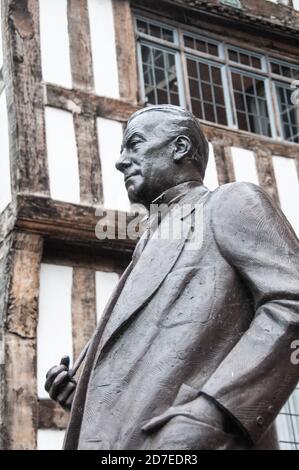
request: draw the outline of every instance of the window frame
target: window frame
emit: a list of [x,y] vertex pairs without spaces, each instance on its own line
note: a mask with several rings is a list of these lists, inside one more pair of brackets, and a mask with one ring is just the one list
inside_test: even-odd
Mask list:
[[[195,55],[185,52],[185,58],[187,62],[188,58],[197,62],[202,63],[209,65],[213,67],[217,67],[220,71],[222,82],[223,84],[225,73],[225,64],[217,61],[213,61],[203,56]],[[229,126],[233,121],[232,119],[231,108],[229,104],[229,99],[230,101],[229,95],[227,92],[228,90],[223,85],[224,105],[226,110],[226,114],[227,124],[220,124],[216,122],[204,120],[199,118],[202,122],[212,123],[216,125],[225,126]],[[192,111],[191,97],[190,95],[189,100],[188,109]],[[186,80],[186,84],[189,88],[189,77],[187,72]],[[213,102],[214,113],[217,115],[215,112],[215,108],[217,105]],[[214,94],[214,91],[211,92]]]
[[[232,83],[232,73],[238,73],[244,76],[251,77],[259,80],[264,83],[264,87],[267,107],[269,123],[270,127],[271,134],[270,136],[260,133],[256,133],[251,131],[247,131],[239,128],[238,125],[237,110],[236,105],[233,84],[232,87],[232,102],[233,106],[232,107],[235,114],[236,124],[236,129],[256,135],[258,135],[269,138],[274,138],[274,135],[276,135],[275,123],[272,121],[271,116],[273,116],[272,107],[270,106],[268,93],[269,81],[265,76],[262,76],[254,72],[242,69],[235,67],[228,67],[228,71],[231,83]],[[246,114],[247,118],[246,117],[247,122],[249,114]],[[247,109],[247,103],[246,106]]]
[[[298,139],[298,143],[293,140],[285,139],[284,136],[284,123],[282,119],[282,114],[285,114],[280,112],[279,99],[277,91],[274,95],[275,100],[275,104],[278,110],[279,120],[280,120],[281,132],[281,137],[283,141],[290,142],[294,144],[299,144],[299,122],[297,128],[297,132],[294,136],[292,131],[291,130],[292,137],[297,137]],[[272,79],[273,85],[273,87],[277,90],[278,87],[284,88],[285,90],[289,89],[287,87],[287,82],[276,79]],[[287,110],[287,114],[290,116],[290,112],[296,108],[296,106],[299,112],[299,106],[295,104],[291,104]]]
[[[291,84],[294,79],[273,73],[271,69],[271,62],[297,69],[299,79],[299,63],[295,63],[295,58],[287,61],[280,60],[276,53],[268,49],[262,50],[256,47],[243,48],[233,40],[225,41],[215,34],[203,31],[197,32],[194,27],[183,25],[172,20],[168,22],[154,18],[152,14],[134,11],[134,20],[137,51],[137,58],[139,77],[140,97],[145,101],[140,44],[141,40],[153,45],[164,46],[174,53],[176,60],[180,105],[192,111],[187,68],[187,58],[201,59],[211,65],[220,66],[227,121],[226,125],[199,118],[200,122],[214,126],[228,128],[251,135],[292,144],[299,144],[284,138],[283,124],[281,119],[276,91],[276,85],[278,81]],[[271,132],[270,136],[240,129],[238,123],[231,77],[232,68],[247,73],[265,82],[265,94]],[[174,43],[142,33],[137,31],[137,20],[146,21],[173,31],[174,35]],[[185,46],[184,39],[185,34],[192,37],[218,46],[219,57]],[[261,59],[261,69],[235,62],[229,59],[229,49]]]
[[178,90],[178,94],[180,106],[185,107],[186,105],[185,94],[183,82],[182,71],[180,65],[180,56],[178,51],[175,51],[164,45],[157,44],[155,41],[149,41],[146,39],[141,39],[138,41],[137,48],[138,66],[139,74],[140,88],[139,93],[143,103],[148,103],[145,94],[145,88],[143,72],[143,67],[142,54],[141,49],[143,45],[150,47],[155,47],[156,49],[171,53],[175,59],[176,70],[177,74]]

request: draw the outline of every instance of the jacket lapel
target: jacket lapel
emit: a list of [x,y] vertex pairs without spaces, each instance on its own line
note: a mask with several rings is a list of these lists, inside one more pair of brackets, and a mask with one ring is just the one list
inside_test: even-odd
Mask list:
[[101,339],[98,351],[98,357],[102,349],[115,334],[150,300],[174,265],[178,258],[190,233],[191,227],[191,218],[187,217],[193,212],[195,204],[200,202],[201,196],[210,192],[203,186],[199,186],[190,193],[183,197],[181,201],[165,216],[160,225],[146,245],[142,242],[143,252],[138,254],[137,263],[127,279],[126,283],[115,305],[112,313]]

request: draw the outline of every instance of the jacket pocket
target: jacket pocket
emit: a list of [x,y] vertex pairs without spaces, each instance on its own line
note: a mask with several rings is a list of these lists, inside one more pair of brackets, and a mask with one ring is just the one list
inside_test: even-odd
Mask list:
[[184,413],[176,409],[177,406],[185,404],[193,400],[199,396],[200,392],[196,389],[184,383],[183,383],[179,389],[174,401],[172,405],[163,413],[157,416],[152,418],[144,423],[141,429],[145,432],[152,432],[158,429],[168,422],[172,418],[175,416],[182,415],[189,417],[189,412]]

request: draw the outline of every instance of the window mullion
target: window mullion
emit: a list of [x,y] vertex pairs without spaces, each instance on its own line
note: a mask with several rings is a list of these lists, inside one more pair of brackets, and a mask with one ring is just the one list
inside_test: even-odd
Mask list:
[[[283,136],[282,122],[281,121],[279,108],[276,95],[277,91],[274,81],[269,77],[265,84],[267,100],[269,104],[269,116],[271,125],[272,137],[275,138],[279,137],[282,138]],[[265,56],[265,60],[268,76],[271,77],[271,68],[269,58],[266,54]]]
[[232,79],[230,69],[228,63],[229,62],[228,57],[228,53],[226,45],[223,43],[219,46],[223,59],[224,57],[225,65],[221,68],[221,72],[223,87],[224,91],[225,103],[227,107],[227,112],[228,126],[234,128],[238,128],[238,123],[236,114],[235,103],[233,93]]
[[153,76],[154,91],[155,99],[155,103],[158,103],[157,87],[155,69],[155,63],[154,59],[153,50],[154,49],[150,48],[150,53],[152,66]]
[[187,65],[187,61],[185,52],[184,43],[183,33],[180,27],[178,30],[178,36],[180,52],[180,61],[182,76],[182,87],[184,91],[185,105],[187,109],[191,111],[191,100],[189,84]]
[[198,85],[200,97],[200,102],[202,118],[203,119],[205,120],[205,114],[204,103],[202,87],[201,75],[200,73],[199,62],[196,62],[197,71],[198,81]]
[[165,68],[164,66],[164,71],[165,83],[167,91],[168,102],[171,103],[170,89],[169,86],[170,68],[169,58],[167,54],[164,52],[163,51],[164,62]]
[[227,81],[228,87],[228,92],[227,94],[229,98],[230,108],[231,114],[230,112],[230,117],[232,121],[232,127],[234,128],[238,128],[238,122],[236,109],[235,102],[232,79],[232,73],[231,69],[227,64],[225,67],[225,76]]

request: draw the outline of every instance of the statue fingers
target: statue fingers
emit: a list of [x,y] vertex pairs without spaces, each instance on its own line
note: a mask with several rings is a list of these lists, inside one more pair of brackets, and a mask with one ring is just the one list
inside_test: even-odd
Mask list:
[[68,382],[62,392],[57,395],[57,400],[60,405],[64,407],[68,408],[68,404],[70,396],[73,395],[76,387],[76,383],[72,381],[73,382]]
[[67,369],[69,369],[70,361],[70,357],[68,356],[64,356],[61,358],[60,365],[62,365],[66,366]]
[[70,410],[73,402],[75,391],[74,389],[73,392],[70,394],[65,403],[65,408],[69,410]]
[[53,383],[57,376],[58,375],[63,371],[67,371],[66,366],[62,365],[58,365],[60,366],[55,366],[51,368],[48,372],[46,376],[45,389],[48,393]]
[[65,370],[64,370],[57,375],[50,388],[49,393],[51,399],[56,400],[59,393],[61,393],[64,388],[66,384],[70,379],[67,371]]

